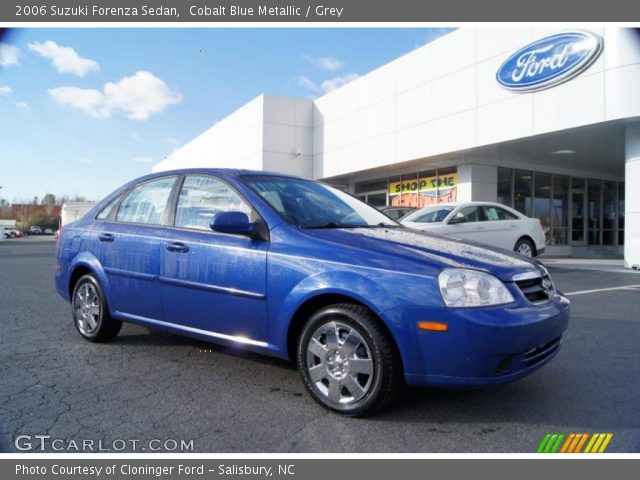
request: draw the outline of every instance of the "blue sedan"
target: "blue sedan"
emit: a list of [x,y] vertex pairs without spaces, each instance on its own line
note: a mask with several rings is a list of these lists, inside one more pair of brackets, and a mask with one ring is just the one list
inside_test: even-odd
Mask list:
[[126,321],[222,344],[237,346],[295,361],[310,395],[326,408],[353,416],[371,412],[389,404],[403,384],[462,387],[505,383],[526,376],[549,362],[557,354],[569,317],[569,301],[556,289],[546,269],[535,260],[507,251],[406,228],[351,196],[329,185],[275,173],[214,169],[190,169],[150,175],[131,182],[111,194],[83,218],[63,228],[57,245],[56,288],[71,303],[74,325],[82,337],[95,343],[112,340]]

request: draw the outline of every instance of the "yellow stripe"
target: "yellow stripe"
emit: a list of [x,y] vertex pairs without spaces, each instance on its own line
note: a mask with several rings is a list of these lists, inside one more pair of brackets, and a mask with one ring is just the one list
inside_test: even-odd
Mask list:
[[597,453],[598,450],[600,446],[606,435],[604,434],[597,434],[598,437],[595,443],[592,448],[591,453]]
[[580,453],[584,444],[586,441],[589,435],[588,433],[582,433],[581,435],[581,439],[576,448],[575,453]]
[[591,453],[591,451],[592,447],[596,440],[597,435],[595,433],[591,438],[584,452],[585,453]]
[[569,445],[573,439],[574,439],[575,435],[574,433],[571,433],[567,438],[562,447],[560,451],[560,453],[565,453],[567,450]]
[[607,433],[604,441],[600,447],[600,448],[598,451],[598,453],[603,453],[605,450],[608,444],[612,438],[612,433],[609,433],[608,435]]

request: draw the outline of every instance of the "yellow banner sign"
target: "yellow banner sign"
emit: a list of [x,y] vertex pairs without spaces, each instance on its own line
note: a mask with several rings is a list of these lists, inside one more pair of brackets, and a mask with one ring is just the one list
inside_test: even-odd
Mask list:
[[400,182],[393,182],[389,184],[389,194],[392,196],[401,194],[412,193],[428,194],[433,195],[437,194],[438,190],[445,191],[457,186],[458,181],[458,177],[457,173],[452,173],[450,174],[428,177],[412,180],[408,180]]

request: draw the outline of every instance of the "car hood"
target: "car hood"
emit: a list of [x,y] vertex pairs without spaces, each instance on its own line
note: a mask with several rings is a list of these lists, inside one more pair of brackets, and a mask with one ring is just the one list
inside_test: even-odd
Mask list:
[[426,264],[434,268],[470,268],[488,271],[505,281],[510,281],[514,274],[537,269],[538,262],[505,250],[470,241],[457,239],[436,234],[407,228],[351,228],[347,229],[328,229],[304,230],[309,236],[339,244],[347,248],[363,249],[393,257]]

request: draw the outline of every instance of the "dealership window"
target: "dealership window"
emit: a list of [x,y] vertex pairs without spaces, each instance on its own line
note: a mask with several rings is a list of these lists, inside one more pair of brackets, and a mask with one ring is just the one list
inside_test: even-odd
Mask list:
[[587,222],[588,228],[588,243],[591,245],[601,245],[601,240],[600,239],[602,222],[601,219],[601,181],[590,179],[588,182],[588,197],[587,214],[588,218]]
[[389,204],[396,206],[409,206],[418,208],[437,203],[452,203],[456,201],[457,197],[457,167],[448,168],[436,169],[389,178]]
[[528,171],[516,170],[514,172],[514,208],[527,216],[532,216],[532,172]]
[[513,170],[508,168],[498,167],[497,194],[497,202],[511,207],[513,204],[512,200],[513,184]]
[[552,223],[551,214],[551,175],[547,173],[542,173],[536,172],[534,175],[534,189],[533,216],[539,219],[544,231],[546,240],[546,244],[550,244]]
[[357,198],[373,206],[378,207],[387,206],[387,202],[388,178],[383,178],[381,179],[377,179],[364,182],[359,182],[355,184],[355,193]]
[[616,199],[617,191],[615,182],[603,181],[602,184],[602,245],[615,245],[615,239],[617,219],[616,211],[617,205]]
[[436,199],[437,197],[437,203],[454,203],[457,198],[457,167],[450,167],[448,168],[442,168],[437,170],[437,181],[438,189]]
[[618,229],[618,245],[624,245],[624,237],[625,221],[624,217],[625,211],[625,183],[618,183],[618,224],[617,222]]
[[561,175],[553,175],[553,186],[552,209],[551,216],[553,232],[550,239],[550,245],[562,245],[567,244],[568,236],[569,208],[569,177]]
[[624,184],[613,181],[606,181],[551,174],[543,172],[532,172],[498,167],[497,202],[511,206],[528,216],[538,218],[542,224],[548,245],[565,245],[569,243],[576,245],[624,245]]

